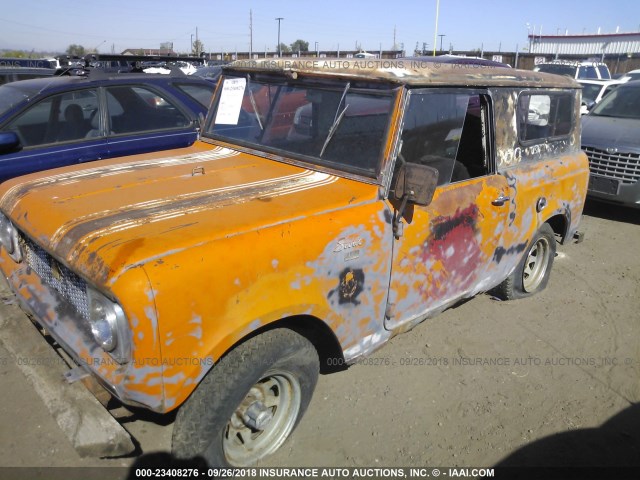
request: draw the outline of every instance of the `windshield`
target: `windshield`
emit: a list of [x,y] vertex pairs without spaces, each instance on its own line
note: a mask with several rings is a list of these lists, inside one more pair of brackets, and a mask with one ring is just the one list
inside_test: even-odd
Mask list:
[[583,101],[587,103],[595,102],[596,98],[597,98],[599,93],[603,86],[604,85],[598,84],[583,84],[582,97]]
[[620,87],[614,90],[605,97],[602,100],[591,112],[590,115],[640,119],[640,86],[638,87]]
[[15,106],[25,100],[37,94],[38,90],[36,89],[29,89],[19,86],[18,82],[14,82],[0,86],[0,117]]
[[313,163],[349,172],[375,177],[382,157],[393,104],[393,91],[356,87],[345,81],[336,81],[320,85],[296,81],[287,82],[282,79],[256,79],[248,77],[224,77],[221,91],[213,103],[205,135],[214,138],[285,156],[289,156]]

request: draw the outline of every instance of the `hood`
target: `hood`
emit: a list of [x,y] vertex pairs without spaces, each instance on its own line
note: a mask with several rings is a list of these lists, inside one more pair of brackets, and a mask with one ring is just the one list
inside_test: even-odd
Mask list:
[[375,200],[378,195],[378,186],[343,178],[220,147],[197,142],[193,147],[172,151],[173,156],[163,152],[92,163],[90,168],[80,169],[69,167],[18,178],[5,183],[0,190],[0,207],[20,229],[60,260],[98,285],[104,284],[124,270],[156,260],[170,253],[254,230],[293,221],[297,218]]
[[582,145],[596,147],[616,147],[621,151],[640,151],[640,137],[638,133],[640,130],[640,120],[623,118],[591,115],[582,116]]

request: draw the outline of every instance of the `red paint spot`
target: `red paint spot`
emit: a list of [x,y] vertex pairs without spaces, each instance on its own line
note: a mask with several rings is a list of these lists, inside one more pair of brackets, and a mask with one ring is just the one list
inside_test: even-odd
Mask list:
[[421,294],[433,300],[448,297],[465,290],[472,286],[475,281],[476,273],[481,260],[481,251],[476,238],[476,225],[478,217],[478,209],[474,204],[463,210],[458,209],[453,216],[439,217],[433,220],[431,227],[432,234],[424,244],[420,259],[434,269],[429,273],[430,282],[422,287]]

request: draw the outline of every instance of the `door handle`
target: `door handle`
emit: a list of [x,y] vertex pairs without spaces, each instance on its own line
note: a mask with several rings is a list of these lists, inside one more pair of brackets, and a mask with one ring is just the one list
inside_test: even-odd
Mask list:
[[499,197],[493,200],[492,203],[495,206],[503,206],[506,202],[510,201],[510,197],[506,196],[505,197],[503,193],[501,193]]

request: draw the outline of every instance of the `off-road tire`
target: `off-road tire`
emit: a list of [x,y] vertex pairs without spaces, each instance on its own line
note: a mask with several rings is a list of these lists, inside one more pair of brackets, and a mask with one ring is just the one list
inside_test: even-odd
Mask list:
[[[312,344],[302,336],[291,330],[279,328],[258,335],[239,345],[222,358],[208,373],[177,413],[173,431],[172,446],[173,454],[179,458],[202,458],[212,467],[247,466],[277,450],[295,428],[303,415],[310,401],[318,378],[319,366],[318,354]],[[284,425],[275,441],[242,455],[243,442],[237,441],[246,435],[228,437],[240,420],[241,404],[254,401],[256,389],[264,378],[268,382],[278,377],[285,384],[289,381],[296,385],[289,390],[296,392],[291,396],[297,405],[290,408],[270,407],[276,412],[273,418],[286,423],[274,423],[275,426]],[[280,391],[279,383],[274,382],[275,387],[269,389],[278,391],[284,399],[288,395]],[[271,424],[267,422],[267,428],[260,430],[260,436],[265,433]],[[258,437],[257,444],[271,437]],[[254,445],[251,440],[245,444]]]
[[496,287],[492,289],[489,293],[503,300],[510,300],[530,296],[543,290],[547,286],[556,252],[556,242],[554,233],[549,223],[544,223],[536,233],[526,249],[522,258],[512,274]]

